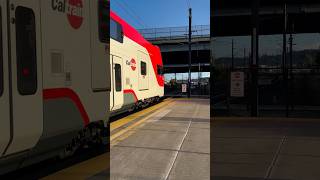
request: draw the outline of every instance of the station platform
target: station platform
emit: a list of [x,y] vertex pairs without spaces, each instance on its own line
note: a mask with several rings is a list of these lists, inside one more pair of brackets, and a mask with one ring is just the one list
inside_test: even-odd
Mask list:
[[212,124],[212,145],[211,154],[214,162],[211,164],[213,180],[320,180],[320,175],[319,167],[320,165],[320,119],[302,118],[257,118],[235,117],[214,117]]
[[[110,152],[101,155],[62,170],[46,177],[42,178],[46,180],[53,179],[71,179],[104,180],[110,175],[110,179],[164,179],[175,179],[192,180],[196,179],[203,180],[210,179],[210,120],[209,111],[210,105],[208,99],[195,99],[177,98],[171,99],[169,98],[160,103],[112,122],[110,128],[111,133],[110,138]],[[110,159],[110,166],[108,163]]]

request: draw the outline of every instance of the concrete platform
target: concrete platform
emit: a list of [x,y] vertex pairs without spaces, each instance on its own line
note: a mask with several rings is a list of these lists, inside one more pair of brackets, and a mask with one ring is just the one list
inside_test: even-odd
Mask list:
[[102,180],[110,178],[116,180],[128,179],[139,180],[145,180],[149,179],[156,180],[180,180],[206,180],[210,179],[210,133],[209,100],[201,99],[188,99],[178,98],[176,99],[167,99],[160,103],[138,112],[117,120],[112,123],[110,128],[111,132],[111,143],[110,154],[107,153],[84,162],[80,163],[44,178],[42,179],[73,179]]
[[209,100],[197,99],[174,99],[164,106],[148,116],[145,122],[127,132],[131,135],[124,139],[118,141],[112,144],[110,153],[111,157],[110,164],[111,179],[181,179],[185,180],[204,179],[210,179],[210,136],[209,109]]
[[319,167],[320,165],[320,119],[308,119],[274,118],[270,119],[264,118],[253,119],[245,118],[214,118],[212,130],[212,153],[213,163],[211,164],[213,180],[260,180],[264,179],[277,180],[320,180],[320,175]]

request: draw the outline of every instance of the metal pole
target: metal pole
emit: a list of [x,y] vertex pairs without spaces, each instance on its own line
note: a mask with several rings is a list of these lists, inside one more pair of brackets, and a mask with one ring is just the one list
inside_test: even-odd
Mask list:
[[199,65],[198,69],[199,67],[198,72],[198,88],[200,88],[200,79],[201,77],[200,76],[201,66],[199,61]]
[[214,57],[213,52],[214,40],[212,36],[213,36],[212,29],[210,30],[211,32],[211,37],[210,50],[211,48],[210,53],[210,76],[209,80],[210,94],[210,117],[213,117],[214,113],[214,104],[215,102],[213,98],[214,97],[214,93],[213,89],[214,85],[213,77],[215,77],[214,70]]
[[292,22],[292,28],[290,34],[290,98],[291,110],[293,110],[294,106],[293,95],[294,97],[293,86],[293,37],[294,25]]
[[259,50],[259,12],[260,0],[254,0],[252,6],[252,28],[251,49],[252,58],[250,70],[251,70],[251,89],[251,116],[253,117],[257,117],[258,115],[258,70]]
[[283,38],[283,48],[282,63],[282,67],[284,83],[284,89],[286,93],[285,97],[286,109],[286,117],[290,116],[289,115],[289,111],[288,113],[289,108],[288,97],[288,80],[287,57],[287,40],[286,36],[287,32],[287,6],[285,2],[283,10],[284,20]]
[[232,38],[232,50],[231,55],[232,53],[232,58],[231,61],[232,59],[231,65],[231,69],[233,72],[234,66],[234,41]]
[[246,48],[244,48],[244,52],[243,63],[243,67],[245,67],[246,61]]
[[192,10],[193,9],[189,8],[189,66],[188,81],[188,98],[190,98],[191,94],[191,60],[192,56],[190,55],[192,55],[191,46],[191,40],[192,32],[191,28],[192,22]]

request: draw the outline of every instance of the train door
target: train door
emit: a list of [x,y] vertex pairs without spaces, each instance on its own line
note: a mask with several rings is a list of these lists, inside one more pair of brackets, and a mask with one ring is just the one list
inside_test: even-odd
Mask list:
[[148,57],[145,53],[138,51],[139,65],[139,90],[141,91],[150,89],[149,88],[149,75],[150,69],[147,67],[149,67],[148,60],[147,62]]
[[9,88],[8,67],[7,44],[8,46],[7,39],[7,34],[6,36],[7,30],[7,10],[6,1],[0,1],[0,157],[4,155],[3,154],[9,142],[10,138],[10,117]]
[[114,97],[113,93],[114,95],[114,90],[113,83],[114,75],[113,75],[114,73],[112,69],[113,69],[113,65],[112,58],[113,60],[112,56],[113,57],[110,53],[110,59],[109,57],[110,61],[111,66],[110,64],[111,69],[110,74],[111,74],[110,78],[111,76],[111,81],[110,86],[111,84],[110,99],[110,110],[111,112],[113,108],[114,98],[112,97]]
[[123,83],[122,81],[123,77],[123,73],[122,58],[116,56],[112,56],[112,62],[113,66],[112,71],[112,78],[113,96],[112,98],[113,102],[113,106],[112,110],[116,110],[121,108],[123,105],[123,101],[124,97],[123,92]]
[[39,0],[30,0],[26,1],[16,0],[9,0],[10,29],[9,44],[10,49],[9,68],[10,91],[9,92],[11,112],[11,136],[10,141],[5,151],[5,155],[8,155],[30,149],[35,146],[42,134],[43,126],[42,80],[42,72],[41,68],[42,62],[41,53],[40,18],[40,11]]

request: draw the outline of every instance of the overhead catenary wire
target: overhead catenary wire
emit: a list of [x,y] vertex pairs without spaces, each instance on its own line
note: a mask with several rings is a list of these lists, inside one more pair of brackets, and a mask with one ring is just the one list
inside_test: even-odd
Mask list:
[[131,11],[134,16],[135,16],[138,21],[140,21],[141,24],[143,24],[144,28],[148,28],[148,27],[144,21],[136,12],[137,11],[135,11],[131,8],[130,7],[126,2],[126,0],[123,0],[123,4],[127,7],[127,9]]
[[142,24],[133,17],[129,11],[123,6],[124,5],[118,2],[120,1],[112,1],[116,3],[114,4],[119,7],[128,17],[128,19],[132,20],[132,21],[135,25],[143,27],[143,24]]
[[143,24],[144,23],[139,21],[141,20],[139,20],[134,16],[136,15],[134,15],[130,12],[129,11],[125,6],[124,4],[119,1],[114,1],[118,6],[119,7],[126,13],[129,17],[130,18],[138,25],[143,27],[143,28],[147,27]]

